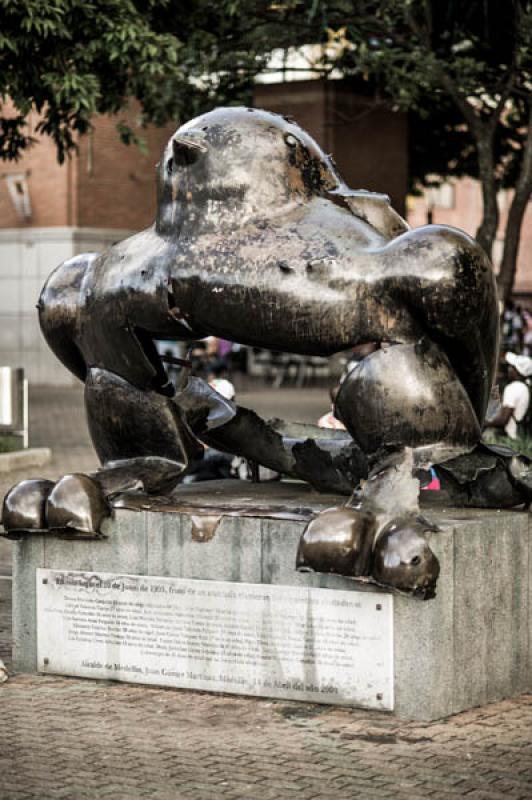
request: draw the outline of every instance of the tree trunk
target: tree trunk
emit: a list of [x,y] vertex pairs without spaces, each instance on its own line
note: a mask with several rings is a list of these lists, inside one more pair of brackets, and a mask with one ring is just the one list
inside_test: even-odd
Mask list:
[[497,200],[497,187],[494,172],[493,143],[493,137],[488,131],[484,131],[482,137],[476,140],[479,169],[479,176],[482,188],[483,210],[482,221],[476,232],[476,240],[483,248],[487,254],[491,258],[494,240],[496,236],[499,220],[499,210]]
[[476,232],[476,240],[483,248],[487,255],[491,258],[494,239],[496,235],[499,221],[499,211],[497,201],[497,182],[495,177],[494,150],[496,127],[510,88],[510,83],[508,83],[498,102],[496,107],[488,120],[482,120],[473,106],[457,87],[453,80],[444,70],[440,69],[440,79],[443,87],[451,97],[462,114],[476,145],[480,181],[482,189],[483,209],[482,221]]
[[507,221],[502,261],[498,278],[498,283],[502,300],[506,301],[512,293],[516,272],[522,223],[532,191],[532,103],[529,113],[529,123],[527,139],[524,150],[522,163]]
[[521,194],[515,193],[510,209],[506,227],[503,254],[498,280],[498,284],[500,293],[501,300],[505,301],[510,298],[514,284],[516,272],[521,230],[524,214],[526,210],[531,192],[529,188],[528,192]]

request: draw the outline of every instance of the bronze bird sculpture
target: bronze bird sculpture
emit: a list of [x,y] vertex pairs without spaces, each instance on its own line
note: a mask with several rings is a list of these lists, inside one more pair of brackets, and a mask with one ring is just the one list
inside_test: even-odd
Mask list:
[[[333,516],[316,518],[303,536],[299,559],[300,567],[377,576],[383,584],[430,597],[437,578],[437,562],[420,534],[423,525],[415,519],[415,502],[375,498],[368,475],[377,475],[381,486],[399,474],[409,496],[419,491],[411,470],[468,453],[477,445],[493,380],[498,343],[497,296],[491,265],[481,248],[464,232],[435,224],[411,231],[384,195],[348,189],[330,157],[293,121],[269,112],[245,108],[219,108],[184,124],[170,140],[157,167],[158,210],[154,225],[99,254],[85,254],[63,263],[49,277],[39,299],[40,325],[48,344],[66,367],[85,383],[85,399],[90,434],[103,468],[92,476],[69,475],[56,482],[22,482],[5,497],[3,521],[7,531],[64,528],[97,530],[106,513],[108,496],[131,488],[159,494],[174,487],[201,450],[199,439],[311,483],[318,488],[356,494]],[[343,381],[335,407],[348,432],[323,433],[311,427],[268,422],[220,397],[198,378],[175,392],[155,345],[157,339],[192,340],[209,335],[292,353],[326,356],[361,344],[369,351]]]

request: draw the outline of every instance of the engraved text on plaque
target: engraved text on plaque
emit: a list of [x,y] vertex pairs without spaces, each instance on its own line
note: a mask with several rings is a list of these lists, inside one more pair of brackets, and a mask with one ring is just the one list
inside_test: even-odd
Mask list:
[[393,597],[388,594],[298,587],[98,573],[69,572],[41,569],[37,570],[38,669],[44,672],[189,688],[320,702],[358,705],[393,710]]

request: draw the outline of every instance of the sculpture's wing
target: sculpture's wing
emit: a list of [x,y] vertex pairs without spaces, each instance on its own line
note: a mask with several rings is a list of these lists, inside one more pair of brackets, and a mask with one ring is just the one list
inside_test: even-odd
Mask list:
[[353,190],[344,185],[341,185],[335,189],[328,192],[328,197],[334,202],[349,209],[353,215],[363,219],[380,233],[388,239],[392,239],[409,230],[409,224],[390,206],[390,198],[386,195],[363,190]]

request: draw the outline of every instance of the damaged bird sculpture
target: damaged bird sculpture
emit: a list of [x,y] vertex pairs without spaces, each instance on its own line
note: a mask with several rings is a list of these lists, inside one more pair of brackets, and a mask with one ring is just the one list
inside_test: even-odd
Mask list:
[[[157,168],[158,207],[155,225],[100,254],[84,254],[62,264],[50,276],[39,299],[40,324],[47,342],[63,364],[85,383],[85,401],[90,434],[103,468],[93,475],[68,475],[57,481],[23,481],[7,494],[2,518],[7,533],[70,528],[96,532],[109,511],[108,498],[116,493],[138,489],[160,494],[171,490],[202,451],[200,441],[240,455],[321,489],[352,495],[343,507],[318,514],[305,529],[298,556],[299,568],[371,576],[380,583],[426,598],[433,596],[439,567],[422,534],[430,524],[419,515],[417,469],[476,452],[475,459],[513,460],[507,455],[477,448],[493,379],[499,339],[496,291],[490,263],[478,245],[463,232],[439,225],[410,230],[383,195],[348,189],[331,160],[303,130],[286,118],[257,109],[220,108],[186,123],[172,136]],[[209,335],[286,352],[325,356],[362,344],[368,353],[343,381],[335,406],[348,432],[327,432],[311,426],[267,421],[221,397],[199,378],[189,378],[174,392],[153,341],[158,339],[193,340]],[[520,496],[510,469],[503,467],[497,497],[514,504]]]

